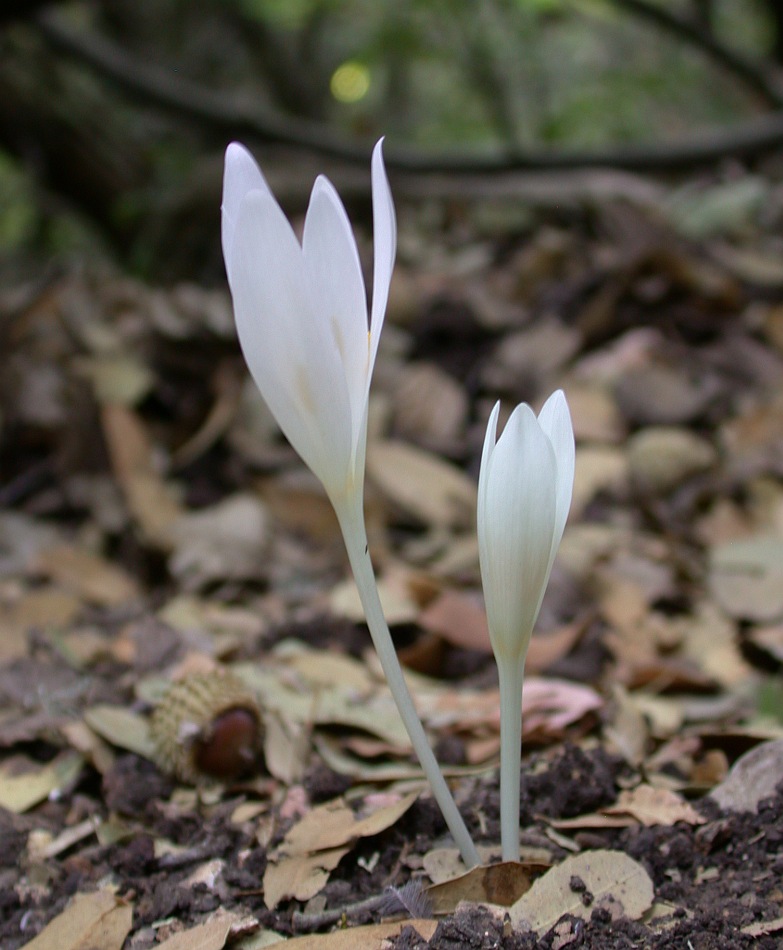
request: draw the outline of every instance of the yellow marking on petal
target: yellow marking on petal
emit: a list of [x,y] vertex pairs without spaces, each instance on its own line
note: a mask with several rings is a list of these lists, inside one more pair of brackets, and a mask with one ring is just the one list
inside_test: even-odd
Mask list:
[[309,414],[314,415],[316,410],[315,402],[311,388],[309,377],[304,366],[297,367],[295,383],[297,395],[302,406]]

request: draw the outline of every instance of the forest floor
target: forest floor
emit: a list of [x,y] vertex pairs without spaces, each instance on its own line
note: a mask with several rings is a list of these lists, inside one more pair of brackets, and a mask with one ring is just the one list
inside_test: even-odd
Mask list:
[[[677,188],[603,176],[564,199],[427,202],[401,207],[398,264],[372,392],[366,502],[370,547],[389,620],[419,711],[486,865],[466,875],[414,760],[371,648],[336,523],[321,490],[278,433],[247,375],[236,344],[227,292],[186,285],[161,290],[102,267],[59,267],[0,294],[4,365],[0,398],[0,944],[4,949],[251,950],[288,941],[292,950],[341,948],[774,948],[783,942],[783,243],[783,189],[772,176],[734,171]],[[528,659],[524,702],[520,865],[499,862],[497,681],[481,599],[475,533],[476,476],[486,420],[494,400],[539,404],[558,386],[568,394],[578,443],[574,505]]]

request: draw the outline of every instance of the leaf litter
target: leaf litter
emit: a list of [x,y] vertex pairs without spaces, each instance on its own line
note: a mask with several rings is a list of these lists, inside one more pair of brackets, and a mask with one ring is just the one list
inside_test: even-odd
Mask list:
[[[421,715],[487,864],[464,876],[450,844],[410,753],[357,610],[334,517],[321,492],[283,441],[247,379],[234,337],[226,293],[188,285],[162,290],[107,271],[64,270],[45,289],[0,294],[12,342],[0,407],[0,631],[0,940],[5,948],[85,948],[99,931],[102,946],[214,950],[291,944],[298,948],[413,947],[664,946],[775,947],[781,920],[781,613],[783,287],[770,233],[721,229],[726,212],[676,204],[658,209],[607,200],[590,213],[571,205],[556,219],[544,206],[521,232],[499,215],[480,239],[457,221],[401,208],[402,251],[371,400],[367,528],[393,630]],[[497,682],[488,648],[475,541],[475,482],[485,420],[495,399],[540,402],[558,385],[569,395],[578,442],[574,507],[531,649],[524,699],[520,866],[499,863]],[[230,671],[252,690],[263,718],[263,748],[248,772],[223,782],[201,775],[191,787],[160,770],[149,734],[150,715],[172,682],[211,670]]]

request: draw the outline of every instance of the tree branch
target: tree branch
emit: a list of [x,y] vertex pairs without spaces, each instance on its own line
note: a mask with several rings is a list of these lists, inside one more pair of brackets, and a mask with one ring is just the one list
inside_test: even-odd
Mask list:
[[[114,84],[127,95],[183,119],[194,122],[228,138],[242,138],[297,147],[348,162],[366,164],[372,143],[346,141],[322,124],[294,118],[286,118],[257,109],[256,104],[211,91],[167,71],[136,59],[103,37],[74,30],[52,11],[43,11],[34,20],[51,47],[85,65]],[[436,172],[481,175],[510,171],[608,167],[639,171],[661,171],[705,165],[729,157],[752,157],[783,146],[783,110],[723,129],[709,132],[684,142],[627,146],[614,149],[583,151],[505,148],[494,152],[433,152],[401,146],[387,147],[385,155],[388,168],[420,173]],[[629,4],[640,0],[621,0]]]
[[652,22],[661,28],[685,40],[692,45],[699,48],[712,59],[734,75],[763,99],[769,105],[777,109],[783,108],[783,88],[757,64],[719,42],[713,34],[704,30],[696,20],[686,18],[673,13],[666,8],[645,0],[613,0],[615,5]]

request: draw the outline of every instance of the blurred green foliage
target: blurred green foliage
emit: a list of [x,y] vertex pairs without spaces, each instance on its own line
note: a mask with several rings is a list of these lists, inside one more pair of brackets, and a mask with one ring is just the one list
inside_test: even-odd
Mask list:
[[[620,0],[155,0],[64,0],[55,7],[77,29],[112,42],[132,58],[232,100],[245,101],[269,113],[319,123],[347,139],[370,141],[379,135],[424,149],[496,149],[503,147],[597,148],[628,143],[679,141],[699,129],[728,124],[758,113],[765,106],[737,77],[720,68],[699,48],[624,8]],[[153,270],[172,220],[180,230],[188,208],[211,216],[215,201],[197,203],[203,166],[222,151],[223,139],[198,123],[134,101],[89,68],[52,53],[31,22],[23,21],[0,33],[0,81],[21,97],[14,107],[25,117],[41,105],[39,143],[33,122],[24,139],[0,126],[0,249],[94,247],[100,235],[132,266]],[[710,26],[717,40],[763,66],[775,43],[774,23],[764,0],[710,0]],[[82,174],[100,181],[103,214],[95,210],[95,187],[78,187],[79,164],[86,154],[97,162]],[[54,116],[67,139],[73,131],[73,155],[60,155],[58,143],[44,141]],[[700,0],[648,0],[679,15],[693,15]],[[193,234],[193,247],[184,246],[180,256],[201,259],[205,237]],[[64,182],[56,169],[67,168],[72,178]]]

